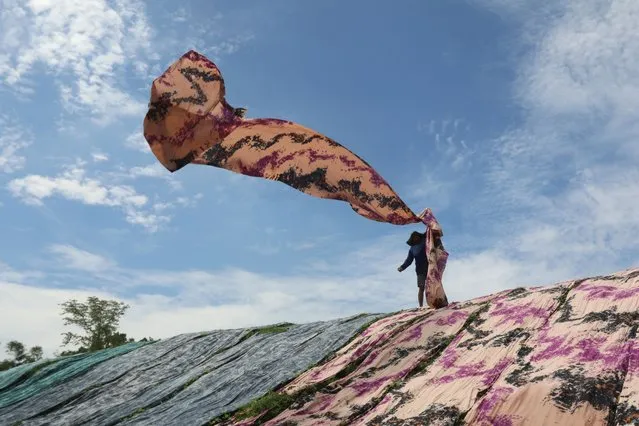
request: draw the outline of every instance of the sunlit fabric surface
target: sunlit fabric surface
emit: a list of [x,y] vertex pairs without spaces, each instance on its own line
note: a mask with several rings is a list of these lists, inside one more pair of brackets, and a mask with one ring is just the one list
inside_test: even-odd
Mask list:
[[416,215],[399,197],[387,182],[364,160],[329,137],[296,123],[284,120],[267,118],[244,119],[242,110],[234,108],[226,101],[224,80],[217,66],[201,54],[189,50],[153,82],[149,109],[144,121],[144,135],[157,159],[172,173],[190,163],[214,166],[246,175],[279,181],[307,194],[321,198],[347,201],[355,212],[371,220],[400,225],[423,222],[429,229],[427,252],[430,271],[427,280],[427,301],[430,307],[446,306],[446,298],[441,282],[448,254],[441,246],[435,249],[433,232],[440,238],[444,233],[430,210],[423,215]]

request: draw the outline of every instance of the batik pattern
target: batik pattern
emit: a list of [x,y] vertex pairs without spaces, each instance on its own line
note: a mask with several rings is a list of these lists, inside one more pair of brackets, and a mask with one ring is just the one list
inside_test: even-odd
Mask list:
[[158,160],[170,171],[175,171],[189,163],[210,165],[246,175],[280,181],[300,191],[316,197],[347,201],[358,214],[373,220],[403,225],[421,221],[397,195],[386,181],[365,161],[332,139],[308,128],[289,121],[276,119],[245,119],[225,101],[224,79],[216,65],[198,53],[190,51],[168,68],[166,72],[153,83],[150,106],[144,124],[145,136]]
[[[310,378],[317,376],[330,383],[265,423],[269,425],[422,425],[451,426],[455,425],[508,426],[553,424],[562,425],[639,425],[639,347],[636,336],[639,325],[639,268],[607,276],[562,282],[552,286],[510,290],[464,303],[453,303],[445,309],[423,311],[406,321],[405,312],[397,314],[398,323],[384,340],[366,346],[363,340],[354,340],[346,352],[358,354],[356,366],[341,376],[331,359],[294,380],[295,386],[281,391],[299,391],[317,384]],[[323,373],[324,365],[332,365],[328,374]],[[392,316],[384,319],[387,324],[394,322]]]
[[400,330],[367,352],[354,372],[333,382],[330,388],[317,394],[313,401],[296,410],[288,410],[266,424],[270,426],[274,426],[286,420],[300,425],[323,424],[351,424],[378,404],[387,391],[411,373],[422,363],[428,363],[454,338],[470,315],[480,307],[473,306],[464,309],[448,311],[441,310],[433,311],[423,311],[411,321],[403,323]]
[[443,234],[441,227],[430,209],[426,209],[421,215],[423,223],[427,226],[426,235],[426,252],[428,267],[426,282],[426,299],[427,305],[431,308],[439,309],[448,305],[447,297],[443,287],[442,280],[447,261],[449,254],[445,249],[441,240]]
[[[428,227],[435,227],[440,238],[443,234],[430,209],[424,217],[417,216],[399,197],[387,182],[364,160],[327,136],[293,122],[271,118],[244,119],[242,110],[231,107],[226,101],[224,81],[218,66],[197,52],[189,51],[173,64],[153,82],[149,109],[144,121],[144,135],[157,159],[172,173],[190,163],[213,166],[245,175],[278,181],[312,196],[349,202],[355,212],[371,220],[399,225],[423,222]],[[448,253],[432,246],[434,240],[430,236],[431,246],[428,250],[429,270],[427,287],[430,295],[427,299],[430,307],[443,307],[447,302],[440,282]]]
[[400,332],[406,323],[414,320],[427,314],[426,311],[418,310],[412,310],[399,313],[377,321],[368,327],[348,344],[339,350],[331,359],[319,366],[310,369],[285,386],[283,390],[289,393],[293,393],[305,387],[311,386],[324,381],[336,375],[350,364],[355,362],[373,349],[381,345],[396,334]]

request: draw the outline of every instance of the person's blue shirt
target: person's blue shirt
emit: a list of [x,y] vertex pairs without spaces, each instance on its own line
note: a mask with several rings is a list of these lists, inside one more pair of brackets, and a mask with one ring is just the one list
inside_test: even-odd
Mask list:
[[425,248],[425,240],[421,240],[423,241],[415,245],[411,246],[408,252],[408,255],[405,261],[400,267],[402,271],[412,264],[413,260],[415,261],[415,270],[417,275],[426,275],[427,273],[428,267]]

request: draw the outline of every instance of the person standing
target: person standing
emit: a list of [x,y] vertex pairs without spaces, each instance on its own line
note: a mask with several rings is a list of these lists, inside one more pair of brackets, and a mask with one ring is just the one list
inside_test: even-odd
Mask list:
[[417,276],[418,298],[419,308],[423,307],[424,297],[426,289],[426,279],[428,271],[428,264],[426,254],[426,249],[425,245],[426,241],[426,235],[418,232],[412,232],[406,243],[410,246],[407,257],[403,264],[396,269],[400,272],[403,271],[411,265],[415,260],[415,271]]

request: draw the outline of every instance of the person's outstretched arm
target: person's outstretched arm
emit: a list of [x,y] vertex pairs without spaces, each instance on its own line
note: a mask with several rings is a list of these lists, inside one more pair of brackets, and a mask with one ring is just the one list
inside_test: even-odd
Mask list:
[[398,266],[398,271],[401,272],[407,268],[409,266],[410,266],[414,259],[414,257],[411,250],[409,250],[408,255],[404,263],[399,267]]

